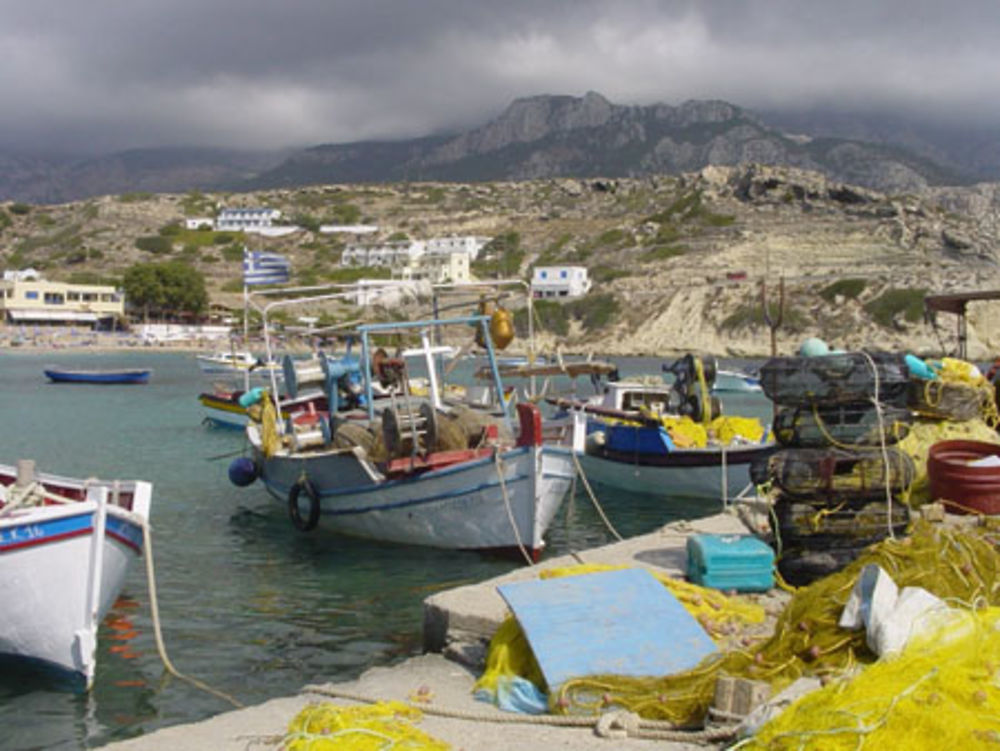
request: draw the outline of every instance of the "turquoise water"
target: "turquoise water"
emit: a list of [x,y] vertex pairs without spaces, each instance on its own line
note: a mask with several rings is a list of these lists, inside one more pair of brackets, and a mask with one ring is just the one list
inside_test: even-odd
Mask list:
[[[322,532],[299,534],[263,488],[237,489],[227,479],[228,462],[244,443],[240,433],[205,428],[197,394],[208,386],[191,354],[143,350],[103,354],[82,352],[0,353],[0,463],[13,464],[20,458],[35,459],[38,470],[70,475],[147,479],[154,483],[152,522],[157,592],[166,648],[177,669],[249,704],[294,693],[307,683],[351,679],[373,665],[389,665],[421,651],[422,600],[433,592],[504,573],[517,563],[470,554],[363,542]],[[95,689],[87,696],[63,690],[41,677],[4,665],[0,669],[0,749],[85,749],[147,733],[161,727],[200,720],[231,708],[227,703],[166,675],[156,651],[144,567],[139,561],[131,571],[121,599],[101,628]],[[583,492],[567,502],[549,535],[550,556],[612,541]],[[617,497],[602,490],[599,496],[614,525],[625,536],[649,531],[675,517],[693,515],[695,508],[680,501],[668,510],[662,500]],[[82,367],[150,367],[153,371],[149,385],[103,386],[47,383],[41,371],[48,364]],[[727,413],[765,413],[768,402],[740,395],[727,399]],[[621,360],[622,373],[657,371],[658,360]]]

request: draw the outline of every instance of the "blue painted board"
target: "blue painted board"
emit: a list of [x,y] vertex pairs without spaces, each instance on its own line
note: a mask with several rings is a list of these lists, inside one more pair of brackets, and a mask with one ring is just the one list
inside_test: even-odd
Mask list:
[[634,568],[539,580],[513,582],[499,586],[498,590],[516,617],[530,645],[550,690],[554,690],[568,679],[597,674],[633,676],[661,676],[675,674],[694,667],[705,657],[717,651],[715,645],[700,625],[653,575],[644,569]]

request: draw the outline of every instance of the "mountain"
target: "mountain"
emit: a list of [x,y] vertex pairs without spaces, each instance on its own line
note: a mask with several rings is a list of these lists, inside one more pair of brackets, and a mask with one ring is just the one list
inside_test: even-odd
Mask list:
[[583,97],[539,96],[515,100],[499,117],[478,128],[457,134],[397,142],[334,144],[312,147],[240,186],[243,190],[341,182],[522,180],[549,177],[625,177],[694,171],[710,165],[731,165],[752,162],[813,170],[836,180],[889,192],[917,191],[931,185],[972,183],[974,175],[893,143],[878,143],[834,136],[791,135],[778,127],[770,126],[750,111],[724,101],[689,101],[675,107],[664,104],[628,106],[614,104],[593,91]]
[[81,157],[70,155],[23,155],[0,153],[0,201],[7,200],[41,204],[57,204],[103,195],[143,192],[157,193],[220,189],[227,185],[244,180],[281,162],[288,154],[284,152],[249,152],[218,149],[178,148],[137,149],[99,157]]
[[837,181],[891,193],[918,192],[932,186],[971,184],[978,181],[1000,180],[1000,140],[989,130],[924,125],[904,118],[816,111],[758,114],[728,102],[691,100],[682,104],[619,105],[592,91],[583,97],[543,95],[514,100],[497,118],[470,130],[404,140],[320,145],[302,150],[262,153],[192,148],[145,149],[89,158],[0,154],[0,200],[53,204],[96,196],[140,192],[241,191],[329,184],[435,181],[454,182],[512,181],[542,178],[635,177],[696,171],[705,167],[757,163],[813,170]]

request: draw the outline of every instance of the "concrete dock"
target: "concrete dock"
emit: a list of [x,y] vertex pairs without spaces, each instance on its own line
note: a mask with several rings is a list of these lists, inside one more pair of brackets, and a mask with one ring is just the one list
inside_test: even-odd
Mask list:
[[[350,704],[368,700],[413,700],[426,713],[418,726],[426,733],[465,751],[489,751],[514,748],[621,749],[661,748],[682,749],[706,747],[679,735],[677,740],[600,737],[593,727],[563,727],[546,724],[547,719],[511,714],[473,698],[471,690],[483,667],[489,639],[508,612],[496,588],[498,584],[537,577],[542,569],[581,564],[639,565],[680,578],[684,577],[687,538],[694,533],[735,534],[748,532],[748,523],[731,511],[695,520],[671,523],[654,532],[574,554],[547,559],[535,566],[521,568],[496,578],[432,595],[424,602],[424,646],[428,653],[390,667],[369,669],[356,681],[311,687],[296,696],[280,698],[240,710],[228,712],[201,722],[162,729],[146,736],[106,746],[114,751],[161,751],[181,749],[211,749],[219,751],[244,751],[249,748],[277,748],[292,718],[307,704],[324,700]],[[762,599],[768,612],[778,612],[784,600],[777,592]]]

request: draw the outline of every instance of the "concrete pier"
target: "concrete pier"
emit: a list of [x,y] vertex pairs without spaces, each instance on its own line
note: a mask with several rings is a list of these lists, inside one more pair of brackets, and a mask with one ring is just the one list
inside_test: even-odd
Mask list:
[[[746,533],[749,527],[736,514],[727,512],[696,520],[671,523],[654,532],[590,550],[546,560],[535,566],[522,568],[496,578],[432,595],[424,603],[424,647],[429,653],[390,667],[370,669],[355,681],[321,686],[292,697],[275,699],[253,707],[222,714],[205,721],[163,729],[142,737],[106,746],[114,751],[173,751],[177,749],[213,749],[217,751],[244,751],[248,748],[276,748],[293,717],[307,704],[320,701],[355,703],[366,700],[414,700],[426,713],[419,726],[422,730],[465,751],[500,751],[512,748],[619,749],[693,749],[706,747],[687,740],[611,739],[597,735],[593,727],[557,727],[534,718],[507,713],[473,698],[471,690],[483,667],[487,643],[508,611],[496,588],[500,583],[537,577],[542,569],[587,563],[638,565],[679,577],[685,574],[687,537],[697,533],[731,534]],[[765,607],[773,613],[780,609],[781,594],[765,596]]]

